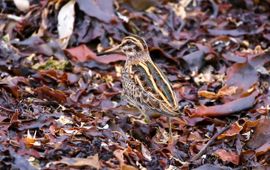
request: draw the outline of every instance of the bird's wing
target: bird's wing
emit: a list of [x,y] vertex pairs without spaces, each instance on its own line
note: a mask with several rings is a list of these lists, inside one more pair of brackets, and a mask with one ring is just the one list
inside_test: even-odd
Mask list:
[[[141,97],[142,96],[147,98],[143,101],[151,107],[161,107],[159,108],[154,108],[155,109],[160,109],[165,112],[174,113],[178,110],[178,105],[175,94],[168,80],[164,75],[160,69],[151,61],[144,61],[146,62],[142,62],[135,64],[132,65],[131,70],[133,74],[132,78],[136,85],[140,87],[142,93]],[[160,106],[155,106],[157,104]]]

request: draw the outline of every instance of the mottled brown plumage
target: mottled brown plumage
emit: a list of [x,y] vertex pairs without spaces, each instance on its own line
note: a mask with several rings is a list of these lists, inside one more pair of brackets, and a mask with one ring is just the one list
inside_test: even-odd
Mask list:
[[[148,109],[159,112],[161,114],[165,115],[169,118],[170,117],[179,115],[180,113],[178,112],[179,108],[177,100],[174,92],[169,81],[159,68],[152,60],[150,57],[147,45],[145,41],[141,38],[136,36],[129,36],[125,37],[119,45],[107,51],[107,52],[120,51],[124,53],[127,57],[125,65],[122,71],[122,75],[121,79],[123,88],[122,96],[128,103],[139,109],[142,114],[148,119],[146,112]],[[171,132],[171,123],[170,125],[170,134]]]

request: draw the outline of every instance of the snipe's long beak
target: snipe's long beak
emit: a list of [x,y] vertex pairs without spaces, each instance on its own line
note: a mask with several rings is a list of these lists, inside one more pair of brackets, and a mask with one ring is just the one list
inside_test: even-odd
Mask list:
[[120,44],[116,46],[102,52],[97,55],[104,55],[114,53],[122,53],[121,49],[120,48],[121,44]]

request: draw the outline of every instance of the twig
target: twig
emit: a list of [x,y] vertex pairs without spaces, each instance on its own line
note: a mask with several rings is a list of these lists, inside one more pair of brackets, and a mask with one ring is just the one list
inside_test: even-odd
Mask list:
[[3,110],[7,112],[15,112],[13,110],[6,108],[2,106],[0,106],[0,110]]
[[233,123],[232,123],[228,125],[215,134],[207,143],[208,144],[204,145],[204,146],[195,156],[194,155],[190,161],[191,162],[195,161],[202,156],[207,149],[215,140],[218,136],[230,128]]

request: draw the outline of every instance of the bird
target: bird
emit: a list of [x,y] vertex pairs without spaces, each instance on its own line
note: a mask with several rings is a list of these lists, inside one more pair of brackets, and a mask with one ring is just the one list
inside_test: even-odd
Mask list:
[[130,35],[123,38],[120,44],[116,46],[104,51],[106,53],[123,53],[127,58],[121,73],[122,93],[121,98],[131,105],[138,109],[148,122],[150,117],[145,113],[149,110],[156,112],[167,117],[169,124],[169,134],[171,138],[172,132],[171,117],[175,117],[181,114],[179,111],[179,107],[175,92],[174,92],[171,84],[168,79],[162,71],[153,61],[150,56],[148,46],[144,39],[136,35]]

